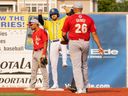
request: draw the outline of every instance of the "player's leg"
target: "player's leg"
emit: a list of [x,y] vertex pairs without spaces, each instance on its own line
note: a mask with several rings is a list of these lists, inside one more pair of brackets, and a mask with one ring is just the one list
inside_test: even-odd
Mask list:
[[39,88],[39,90],[45,90],[49,88],[49,81],[48,83],[49,79],[48,81],[48,75],[47,71],[46,66],[41,66],[40,71],[41,69],[41,73],[43,77],[43,84],[42,88]]
[[[43,87],[38,89],[41,90],[45,90],[49,88],[49,85],[48,80],[49,82],[48,78],[48,74],[46,66],[40,66],[39,65],[40,69],[43,79]],[[38,56],[40,56],[41,58],[42,53],[42,49],[38,54]],[[40,58],[38,58],[38,59],[40,63]]]
[[53,83],[54,83],[52,87],[50,88],[58,88],[58,78],[57,67],[58,63],[59,51],[59,42],[52,42],[50,46],[50,55],[51,67],[52,73]]
[[35,90],[35,87],[37,75],[38,68],[38,64],[37,60],[35,56],[36,56],[36,51],[34,51],[34,53],[32,57],[32,63],[31,76],[31,80],[30,85],[27,89],[26,87],[25,90]]
[[67,67],[67,45],[60,44],[62,53],[62,65],[63,67]]
[[84,83],[84,88],[87,88],[88,82],[88,70],[87,59],[89,51],[89,42],[84,42],[82,53],[82,70]]
[[38,62],[36,58],[36,52],[34,51],[32,62],[32,66],[31,75],[31,87],[35,87],[36,80],[37,76],[38,66]]
[[83,79],[81,67],[82,64],[81,59],[81,52],[79,44],[80,42],[75,41],[71,40],[69,42],[70,55],[73,67],[73,74],[77,89],[78,90],[82,90],[84,86],[83,87],[84,83],[83,85]]

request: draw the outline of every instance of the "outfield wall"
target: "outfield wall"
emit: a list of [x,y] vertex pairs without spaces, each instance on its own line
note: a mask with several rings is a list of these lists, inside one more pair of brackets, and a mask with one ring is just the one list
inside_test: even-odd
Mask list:
[[[127,14],[114,14],[106,13],[104,14],[90,14],[90,15],[94,20],[96,24],[98,34],[102,45],[105,50],[105,53],[103,57],[98,54],[97,48],[95,44],[91,38],[90,43],[90,51],[88,59],[89,73],[89,87],[101,87],[99,88],[106,87],[127,87],[127,67],[127,45],[127,32],[128,24],[127,26],[128,19],[126,18],[128,18]],[[30,19],[37,15],[38,14],[0,14],[0,87],[25,87],[29,86],[31,69],[32,52],[31,39],[27,38],[27,34],[29,34],[30,30],[27,26],[28,23]],[[72,79],[72,65],[70,60],[69,51],[68,52],[68,58],[67,62],[69,66],[68,67],[67,69],[63,69],[61,65],[61,51],[60,54],[58,69],[59,79],[59,84],[62,88],[66,83],[70,83]],[[39,70],[38,74],[37,83],[36,87],[41,87],[43,82],[42,81],[40,70]],[[52,83],[51,77],[52,79],[51,73],[50,62],[48,67],[50,80],[49,81],[51,87]]]

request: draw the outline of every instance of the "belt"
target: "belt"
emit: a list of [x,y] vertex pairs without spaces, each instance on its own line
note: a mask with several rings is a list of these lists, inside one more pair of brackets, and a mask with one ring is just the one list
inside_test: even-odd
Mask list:
[[44,48],[40,48],[38,49],[34,49],[34,51],[38,51],[43,49]]
[[77,39],[69,39],[72,40],[79,40],[88,41],[90,40],[86,40],[84,39],[79,38]]
[[51,40],[51,42],[57,42],[61,40],[59,39],[55,39],[57,40]]

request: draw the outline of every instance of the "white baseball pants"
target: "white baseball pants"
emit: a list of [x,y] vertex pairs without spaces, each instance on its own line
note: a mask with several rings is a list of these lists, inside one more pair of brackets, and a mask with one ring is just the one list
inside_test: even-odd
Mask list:
[[52,72],[52,76],[54,85],[57,85],[58,87],[58,76],[57,69],[58,63],[59,53],[60,48],[62,52],[62,64],[65,64],[67,60],[67,45],[63,45],[59,42],[61,41],[56,41],[58,42],[51,42],[50,47],[50,57]]

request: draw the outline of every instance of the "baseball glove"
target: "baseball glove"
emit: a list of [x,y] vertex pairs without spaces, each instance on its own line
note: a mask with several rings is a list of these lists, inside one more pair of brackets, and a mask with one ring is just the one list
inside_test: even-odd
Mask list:
[[63,36],[61,43],[61,44],[65,45],[68,44],[69,40],[68,40],[67,36]]
[[42,65],[47,65],[48,63],[48,61],[46,57],[40,59]]

